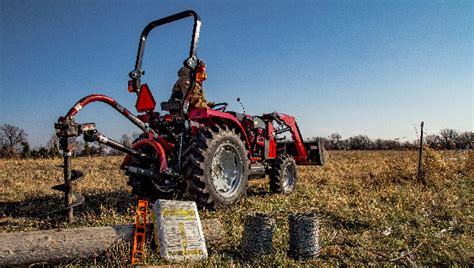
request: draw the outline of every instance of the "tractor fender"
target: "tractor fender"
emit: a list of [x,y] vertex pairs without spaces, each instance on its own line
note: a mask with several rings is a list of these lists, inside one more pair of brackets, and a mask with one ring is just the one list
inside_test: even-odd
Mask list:
[[213,125],[211,123],[215,123],[219,121],[228,123],[232,126],[238,131],[240,132],[244,139],[245,145],[250,153],[250,142],[242,125],[239,121],[234,115],[224,112],[208,109],[192,109],[189,114],[189,120],[196,121],[202,123],[206,125]]
[[[148,145],[152,146],[156,151],[157,153],[158,158],[160,162],[160,173],[164,173],[167,169],[168,167],[167,158],[164,150],[162,145],[158,142],[152,139],[142,139],[132,144],[132,148],[136,150],[143,146]],[[121,169],[124,169],[126,165],[127,166],[130,161],[132,157],[131,155],[127,155],[122,162],[120,166]]]

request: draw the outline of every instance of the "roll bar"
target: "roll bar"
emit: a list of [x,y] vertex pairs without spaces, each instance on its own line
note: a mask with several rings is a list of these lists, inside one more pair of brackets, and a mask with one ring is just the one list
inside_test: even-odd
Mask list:
[[194,20],[193,30],[191,43],[188,60],[186,59],[185,63],[189,68],[193,69],[196,67],[198,59],[197,60],[196,51],[199,37],[201,22],[199,15],[195,11],[191,10],[187,10],[170,16],[159,19],[149,23],[144,29],[141,34],[139,44],[135,65],[135,69],[128,74],[132,80],[134,93],[140,91],[141,83],[140,79],[144,72],[141,68],[143,60],[145,45],[148,35],[153,29],[159,26],[192,16]]

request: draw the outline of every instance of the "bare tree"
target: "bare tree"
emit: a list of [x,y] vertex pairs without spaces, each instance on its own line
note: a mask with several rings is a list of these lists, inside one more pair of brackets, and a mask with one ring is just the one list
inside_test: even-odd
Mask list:
[[131,135],[131,140],[132,142],[138,139],[143,133],[135,132],[134,131]]
[[125,134],[123,134],[120,139],[119,142],[125,145],[125,146],[129,146],[130,147],[132,143],[131,139],[132,139],[129,135]]
[[351,150],[367,150],[371,149],[372,145],[372,141],[371,140],[368,136],[364,135],[359,135],[348,138],[348,142]]
[[82,139],[79,139],[75,137],[73,138],[71,138],[71,144],[73,144],[74,152],[74,156],[77,156],[81,154],[85,143]]
[[334,133],[329,136],[329,140],[331,149],[336,150],[342,149],[342,145],[341,143],[342,139],[341,135],[337,133]]
[[455,149],[456,145],[456,140],[459,135],[459,132],[453,129],[442,129],[440,132],[441,140],[443,147],[448,150]]
[[59,138],[54,134],[53,134],[48,141],[46,147],[49,151],[48,156],[54,158],[54,157],[58,157],[62,154],[60,154],[59,143]]
[[5,124],[0,127],[0,156],[5,157],[12,157],[18,155],[21,150],[23,145],[27,142],[27,135],[25,131],[19,127],[7,124]]
[[373,141],[373,145],[374,149],[379,150],[387,150],[388,148],[388,146],[387,141],[379,138],[378,138]]
[[28,142],[24,142],[22,145],[21,156],[21,158],[30,158],[31,154],[31,150],[30,146]]
[[457,149],[473,149],[474,145],[474,132],[467,131],[465,132],[460,133],[456,139],[456,145]]
[[59,138],[54,134],[52,134],[46,145],[47,148],[50,148],[59,147]]
[[424,139],[426,143],[430,147],[434,149],[441,149],[441,138],[439,135],[435,134],[428,134]]

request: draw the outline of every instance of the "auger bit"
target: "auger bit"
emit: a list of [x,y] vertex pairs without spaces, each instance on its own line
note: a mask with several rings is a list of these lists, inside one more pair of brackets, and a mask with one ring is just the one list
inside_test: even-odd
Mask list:
[[59,139],[60,147],[62,151],[63,157],[64,183],[52,187],[52,189],[64,192],[65,196],[65,209],[67,212],[67,222],[72,223],[74,219],[73,212],[73,208],[83,203],[85,199],[81,194],[73,191],[73,183],[83,177],[84,173],[78,170],[73,170],[71,167],[71,157],[74,150],[73,145],[70,141],[71,138],[81,135],[86,128],[91,127],[95,128],[95,125],[91,123],[79,125],[73,121],[75,120],[64,117],[60,117],[55,125],[56,134]]

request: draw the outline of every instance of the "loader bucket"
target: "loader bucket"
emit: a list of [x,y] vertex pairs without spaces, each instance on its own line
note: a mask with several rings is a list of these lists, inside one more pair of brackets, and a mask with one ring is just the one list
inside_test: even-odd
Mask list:
[[[323,166],[327,161],[329,156],[327,152],[324,148],[321,141],[307,141],[309,142],[304,142],[304,144],[308,157],[307,159],[299,159],[295,158],[297,165],[316,165]],[[286,153],[295,157],[298,155],[294,142],[289,141],[285,142],[279,142],[277,145],[277,151]]]
[[309,152],[308,155],[308,159],[311,164],[316,165],[324,166],[326,162],[328,157],[328,153],[327,152],[324,148],[321,141],[317,141],[315,142],[305,142],[305,146]]

